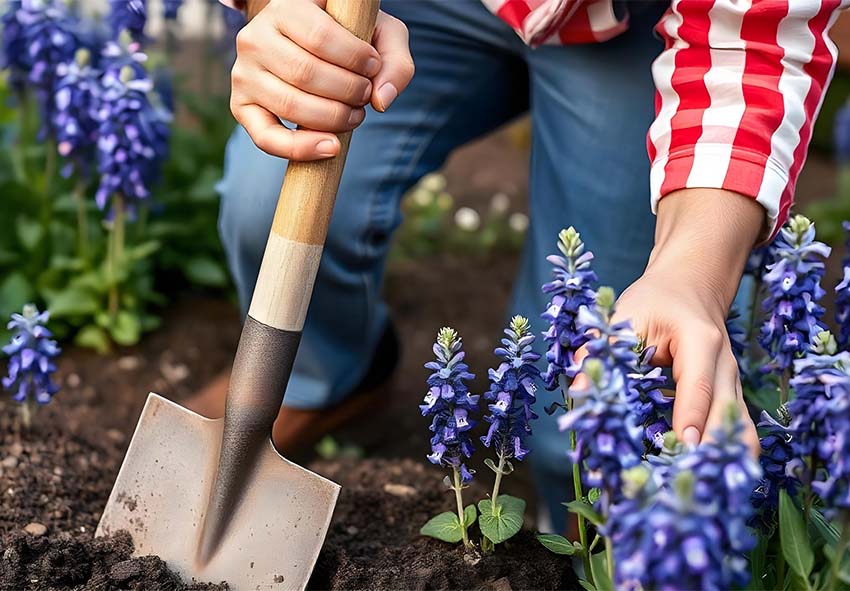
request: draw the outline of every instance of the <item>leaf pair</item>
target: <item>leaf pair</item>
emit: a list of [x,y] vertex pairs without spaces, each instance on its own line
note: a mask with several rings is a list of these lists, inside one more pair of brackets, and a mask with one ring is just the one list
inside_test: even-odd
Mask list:
[[[522,527],[525,508],[526,504],[524,500],[508,495],[499,495],[497,503],[493,504],[490,499],[484,499],[478,503],[478,509],[473,505],[468,505],[464,510],[464,521],[467,529],[473,525],[477,519],[481,533],[494,544],[501,543],[517,534]],[[457,543],[462,540],[463,532],[457,514],[452,512],[444,512],[429,520],[420,530],[420,534],[438,539],[450,543]]]

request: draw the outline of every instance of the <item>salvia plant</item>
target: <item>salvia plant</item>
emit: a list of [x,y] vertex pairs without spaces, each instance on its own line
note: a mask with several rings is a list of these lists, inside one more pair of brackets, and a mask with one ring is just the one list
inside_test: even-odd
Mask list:
[[[103,351],[113,343],[130,344],[159,323],[152,309],[165,301],[154,287],[154,271],[177,271],[193,283],[220,288],[228,284],[214,222],[217,210],[214,182],[220,175],[223,146],[232,124],[220,116],[224,103],[209,105],[189,103],[190,93],[183,94],[184,104],[197,119],[206,138],[202,143],[192,132],[171,128],[172,82],[164,55],[144,49],[147,0],[109,0],[106,20],[90,17],[74,3],[63,0],[0,0],[0,102],[14,109],[0,115],[0,138],[7,150],[0,151],[0,175],[6,208],[0,220],[0,313],[9,314],[30,300],[48,305],[58,336]],[[181,2],[170,0],[164,5],[166,19],[175,18]],[[180,157],[169,160],[175,143]]]
[[[583,276],[571,282],[585,249],[574,229],[562,232],[558,243],[562,254],[552,258],[555,279],[543,288],[560,296],[544,315],[551,329],[543,334],[549,350],[543,383],[565,393],[559,425],[571,434],[567,455],[575,466],[573,498],[566,506],[580,518],[577,541],[553,533],[537,536],[544,546],[557,553],[572,556],[583,587],[588,590],[797,589],[832,591],[850,587],[850,351],[825,328],[822,281],[829,248],[816,240],[814,224],[803,216],[792,217],[777,240],[752,257],[747,271],[756,275],[756,290],[765,300],[740,320],[731,318],[727,332],[743,373],[750,372],[746,394],[752,416],[757,415],[762,454],[756,461],[743,441],[743,419],[736,404],[726,409],[722,424],[699,446],[685,446],[669,428],[672,399],[664,394],[664,376],[650,364],[654,348],[643,344],[627,322],[615,320],[613,290],[603,287],[594,291],[590,257],[584,257]],[[499,479],[530,446],[528,424],[534,391],[520,387],[522,374],[534,381],[532,342],[525,321],[515,317],[497,354],[504,363],[490,372],[488,430],[481,440],[498,454],[487,463]],[[479,503],[478,527],[484,532],[486,512],[503,498],[497,484],[488,504]],[[503,418],[509,408],[517,409],[521,428],[513,432]],[[836,289],[840,307],[850,270],[846,257],[841,281]],[[562,316],[565,301],[579,292],[584,301]],[[453,356],[443,352],[431,369],[444,371]],[[481,548],[491,550],[496,540],[485,533]],[[841,331],[845,318],[839,310],[835,322]],[[516,379],[504,379],[511,367],[517,371]],[[471,510],[467,524],[477,521]],[[462,520],[453,514],[453,528]]]
[[431,452],[427,457],[431,463],[451,469],[452,475],[446,477],[445,484],[455,494],[457,513],[447,512],[435,517],[423,526],[421,533],[454,543],[463,541],[464,545],[471,546],[467,528],[475,522],[478,514],[474,505],[464,507],[462,491],[473,478],[473,472],[468,469],[465,462],[473,455],[474,448],[470,431],[476,422],[472,417],[477,411],[479,396],[470,394],[466,382],[474,378],[464,360],[465,354],[462,347],[462,340],[454,329],[445,326],[439,332],[433,350],[436,360],[428,362],[425,367],[432,372],[427,381],[429,389],[420,408],[422,415],[431,417],[430,430],[433,434],[430,442]]
[[514,316],[504,332],[506,336],[494,352],[501,361],[498,367],[489,369],[490,388],[484,395],[489,413],[483,418],[489,424],[488,433],[480,438],[483,444],[495,452],[497,461],[487,457],[485,464],[494,472],[495,478],[490,498],[481,500],[478,505],[479,515],[478,521],[482,536],[482,548],[487,550],[515,535],[521,529],[525,505],[523,499],[500,493],[502,477],[513,472],[514,468],[511,460],[522,461],[529,452],[527,441],[532,434],[531,421],[538,418],[532,407],[536,400],[537,383],[540,377],[540,371],[535,364],[541,356],[533,351],[535,337],[531,331],[529,320],[521,316]]
[[1,349],[9,358],[7,375],[2,379],[2,385],[11,394],[14,401],[20,403],[22,421],[26,429],[31,427],[36,406],[49,403],[60,387],[52,380],[52,374],[56,371],[55,360],[61,352],[46,325],[49,319],[49,312],[41,312],[32,304],[24,306],[22,314],[13,314],[7,326],[13,333],[10,343]]
[[530,451],[527,441],[532,434],[531,422],[538,417],[533,410],[540,373],[536,365],[541,356],[533,351],[534,338],[528,318],[514,315],[504,332],[505,336],[494,352],[501,363],[488,371],[490,386],[483,396],[488,408],[482,420],[488,425],[486,434],[479,438],[484,446],[494,452],[496,460],[488,456],[483,462],[494,474],[492,493],[476,505],[463,506],[462,491],[473,478],[473,472],[464,464],[472,455],[471,429],[479,422],[477,415],[480,396],[470,394],[465,381],[474,378],[465,362],[461,341],[454,329],[444,328],[439,332],[434,349],[435,359],[424,366],[433,372],[428,379],[429,390],[420,408],[423,415],[433,417],[430,429],[432,433],[430,462],[452,469],[452,475],[445,478],[445,486],[456,494],[456,512],[445,512],[429,520],[421,529],[422,534],[453,543],[462,541],[468,548],[473,546],[468,529],[477,522],[481,535],[480,549],[488,553],[521,530],[525,508],[525,500],[501,493],[502,479],[514,471],[513,461],[522,461]]

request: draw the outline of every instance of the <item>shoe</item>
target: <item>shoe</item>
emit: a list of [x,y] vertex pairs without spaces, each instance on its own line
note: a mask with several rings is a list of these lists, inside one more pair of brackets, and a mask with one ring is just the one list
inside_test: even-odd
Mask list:
[[[400,344],[396,330],[390,321],[387,326],[377,346],[367,373],[350,395],[336,405],[320,409],[295,409],[282,406],[273,428],[273,440],[280,454],[289,456],[309,449],[326,434],[345,425],[361,415],[380,397],[386,394],[393,374],[400,360]],[[227,389],[229,384],[229,372],[225,372],[216,378],[196,395],[184,402],[184,406],[208,418],[220,418],[224,416]]]

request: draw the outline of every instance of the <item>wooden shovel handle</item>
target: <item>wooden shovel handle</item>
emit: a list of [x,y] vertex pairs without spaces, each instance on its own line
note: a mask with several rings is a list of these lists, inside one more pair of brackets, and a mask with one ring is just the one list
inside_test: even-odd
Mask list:
[[[264,256],[249,314],[258,321],[282,330],[298,331],[302,328],[332,213],[351,138],[351,131],[338,134],[341,147],[338,155],[332,158],[315,161],[289,163],[274,215],[270,237]],[[380,0],[328,0],[326,10],[336,20],[360,39],[371,42],[378,11]]]

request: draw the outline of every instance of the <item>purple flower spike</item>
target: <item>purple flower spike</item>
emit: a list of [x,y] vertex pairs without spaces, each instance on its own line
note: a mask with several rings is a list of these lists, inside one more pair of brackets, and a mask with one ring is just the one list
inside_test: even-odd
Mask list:
[[14,314],[6,327],[14,332],[10,343],[2,348],[3,353],[10,357],[7,376],[2,379],[2,386],[11,393],[14,401],[22,403],[36,402],[43,405],[49,403],[59,388],[52,380],[51,376],[56,370],[53,360],[61,353],[51,333],[45,326],[49,318],[48,312],[39,312],[34,305],[26,305],[23,310],[23,314]]
[[169,126],[170,114],[157,103],[157,97],[152,91],[152,83],[141,66],[146,57],[138,51],[138,45],[132,44],[125,49],[115,43],[110,43],[104,51],[103,60],[102,94],[97,115],[98,130],[97,153],[98,170],[101,177],[95,200],[101,209],[106,209],[112,197],[119,194],[128,200],[131,210],[135,202],[147,199],[150,194],[150,187],[159,177],[162,165],[168,153]]
[[2,60],[0,68],[10,70],[12,86],[18,88],[29,86],[34,90],[44,121],[51,119],[54,86],[59,66],[73,61],[74,54],[79,45],[79,24],[68,11],[65,3],[54,0],[12,0],[2,18]]
[[[795,458],[793,467],[788,468],[789,472],[797,472],[823,500],[826,515],[833,516],[839,510],[850,510],[850,466],[848,462],[850,448],[847,439],[850,428],[850,352],[837,352],[835,340],[830,333],[824,331],[818,335],[810,353],[795,363],[796,376],[791,383],[796,395],[788,405],[791,420],[788,430],[791,435],[791,447]],[[809,471],[807,464],[821,467],[814,474]],[[812,461],[804,462],[808,458]]]
[[472,480],[472,473],[464,464],[465,460],[471,457],[474,450],[471,439],[470,432],[477,422],[470,416],[477,411],[479,396],[470,394],[466,382],[474,378],[464,360],[465,354],[462,349],[462,340],[454,329],[446,327],[440,330],[433,348],[437,360],[425,363],[425,368],[433,371],[427,381],[429,389],[420,407],[423,416],[432,416],[430,431],[434,434],[431,440],[431,453],[427,457],[430,462],[437,465],[459,469],[463,484]]
[[487,406],[491,413],[483,418],[490,426],[486,436],[480,438],[486,447],[494,447],[503,458],[522,460],[530,450],[525,445],[526,438],[531,435],[530,421],[536,419],[537,415],[532,410],[532,406],[536,400],[536,384],[540,377],[540,372],[535,364],[541,357],[531,349],[536,337],[531,333],[528,319],[521,316],[515,316],[511,321],[510,325],[504,332],[508,337],[501,340],[503,347],[495,348],[495,353],[502,361],[498,368],[489,370],[491,385],[489,391],[484,394],[484,399],[492,403]]
[[843,278],[838,284],[835,289],[836,294],[835,305],[835,320],[839,330],[837,339],[839,347],[843,350],[850,350],[850,222],[844,221],[842,224],[846,236],[844,257],[842,258]]
[[714,433],[715,440],[672,456],[668,465],[658,466],[642,465],[623,472],[624,498],[613,506],[603,532],[612,538],[615,561],[615,586],[619,589],[697,589],[718,591],[746,586],[749,576],[749,565],[745,555],[755,544],[755,539],[746,524],[752,513],[752,508],[746,501],[760,474],[759,468],[741,439],[742,423],[730,416],[723,428]]
[[[569,393],[574,407],[559,419],[560,430],[573,430],[576,436],[576,449],[571,454],[571,460],[584,466],[583,477],[585,486],[600,488],[602,492],[597,506],[604,515],[611,503],[616,503],[622,493],[622,471],[640,464],[644,449],[644,430],[634,410],[629,375],[638,366],[638,356],[634,349],[639,341],[627,322],[611,324],[614,300],[613,290],[601,287],[597,295],[596,310],[592,312],[584,306],[579,312],[578,322],[584,331],[596,331],[587,343],[588,355],[582,363],[580,370],[588,379],[588,386],[582,389],[570,388]],[[570,368],[577,373],[580,368]]]
[[569,378],[573,377],[569,372],[574,363],[574,354],[586,341],[585,332],[578,327],[577,320],[579,309],[584,306],[592,306],[595,300],[595,294],[591,286],[597,278],[590,266],[594,255],[586,250],[579,233],[571,227],[559,233],[558,248],[562,255],[552,255],[546,258],[553,266],[553,280],[542,287],[544,293],[550,294],[551,299],[547,309],[541,316],[551,326],[543,335],[544,340],[549,346],[546,356],[548,367],[543,378],[548,389],[552,390],[559,387],[559,376],[565,375]]
[[820,283],[824,273],[824,260],[830,254],[830,248],[824,244],[815,240],[815,226],[809,219],[798,214],[782,229],[775,243],[775,262],[770,264],[764,278],[768,293],[763,304],[765,318],[758,340],[769,356],[769,363],[763,368],[766,373],[780,374],[790,369],[794,361],[806,352],[813,339],[824,327],[821,322],[824,310],[818,303],[825,293]]
[[97,118],[98,101],[100,93],[100,77],[98,72],[90,66],[91,53],[82,47],[77,53],[74,60],[66,64],[61,64],[57,70],[57,79],[55,88],[53,116],[51,127],[53,134],[56,139],[58,152],[69,162],[62,170],[63,176],[68,177],[75,170],[88,177],[94,156],[98,125]]

